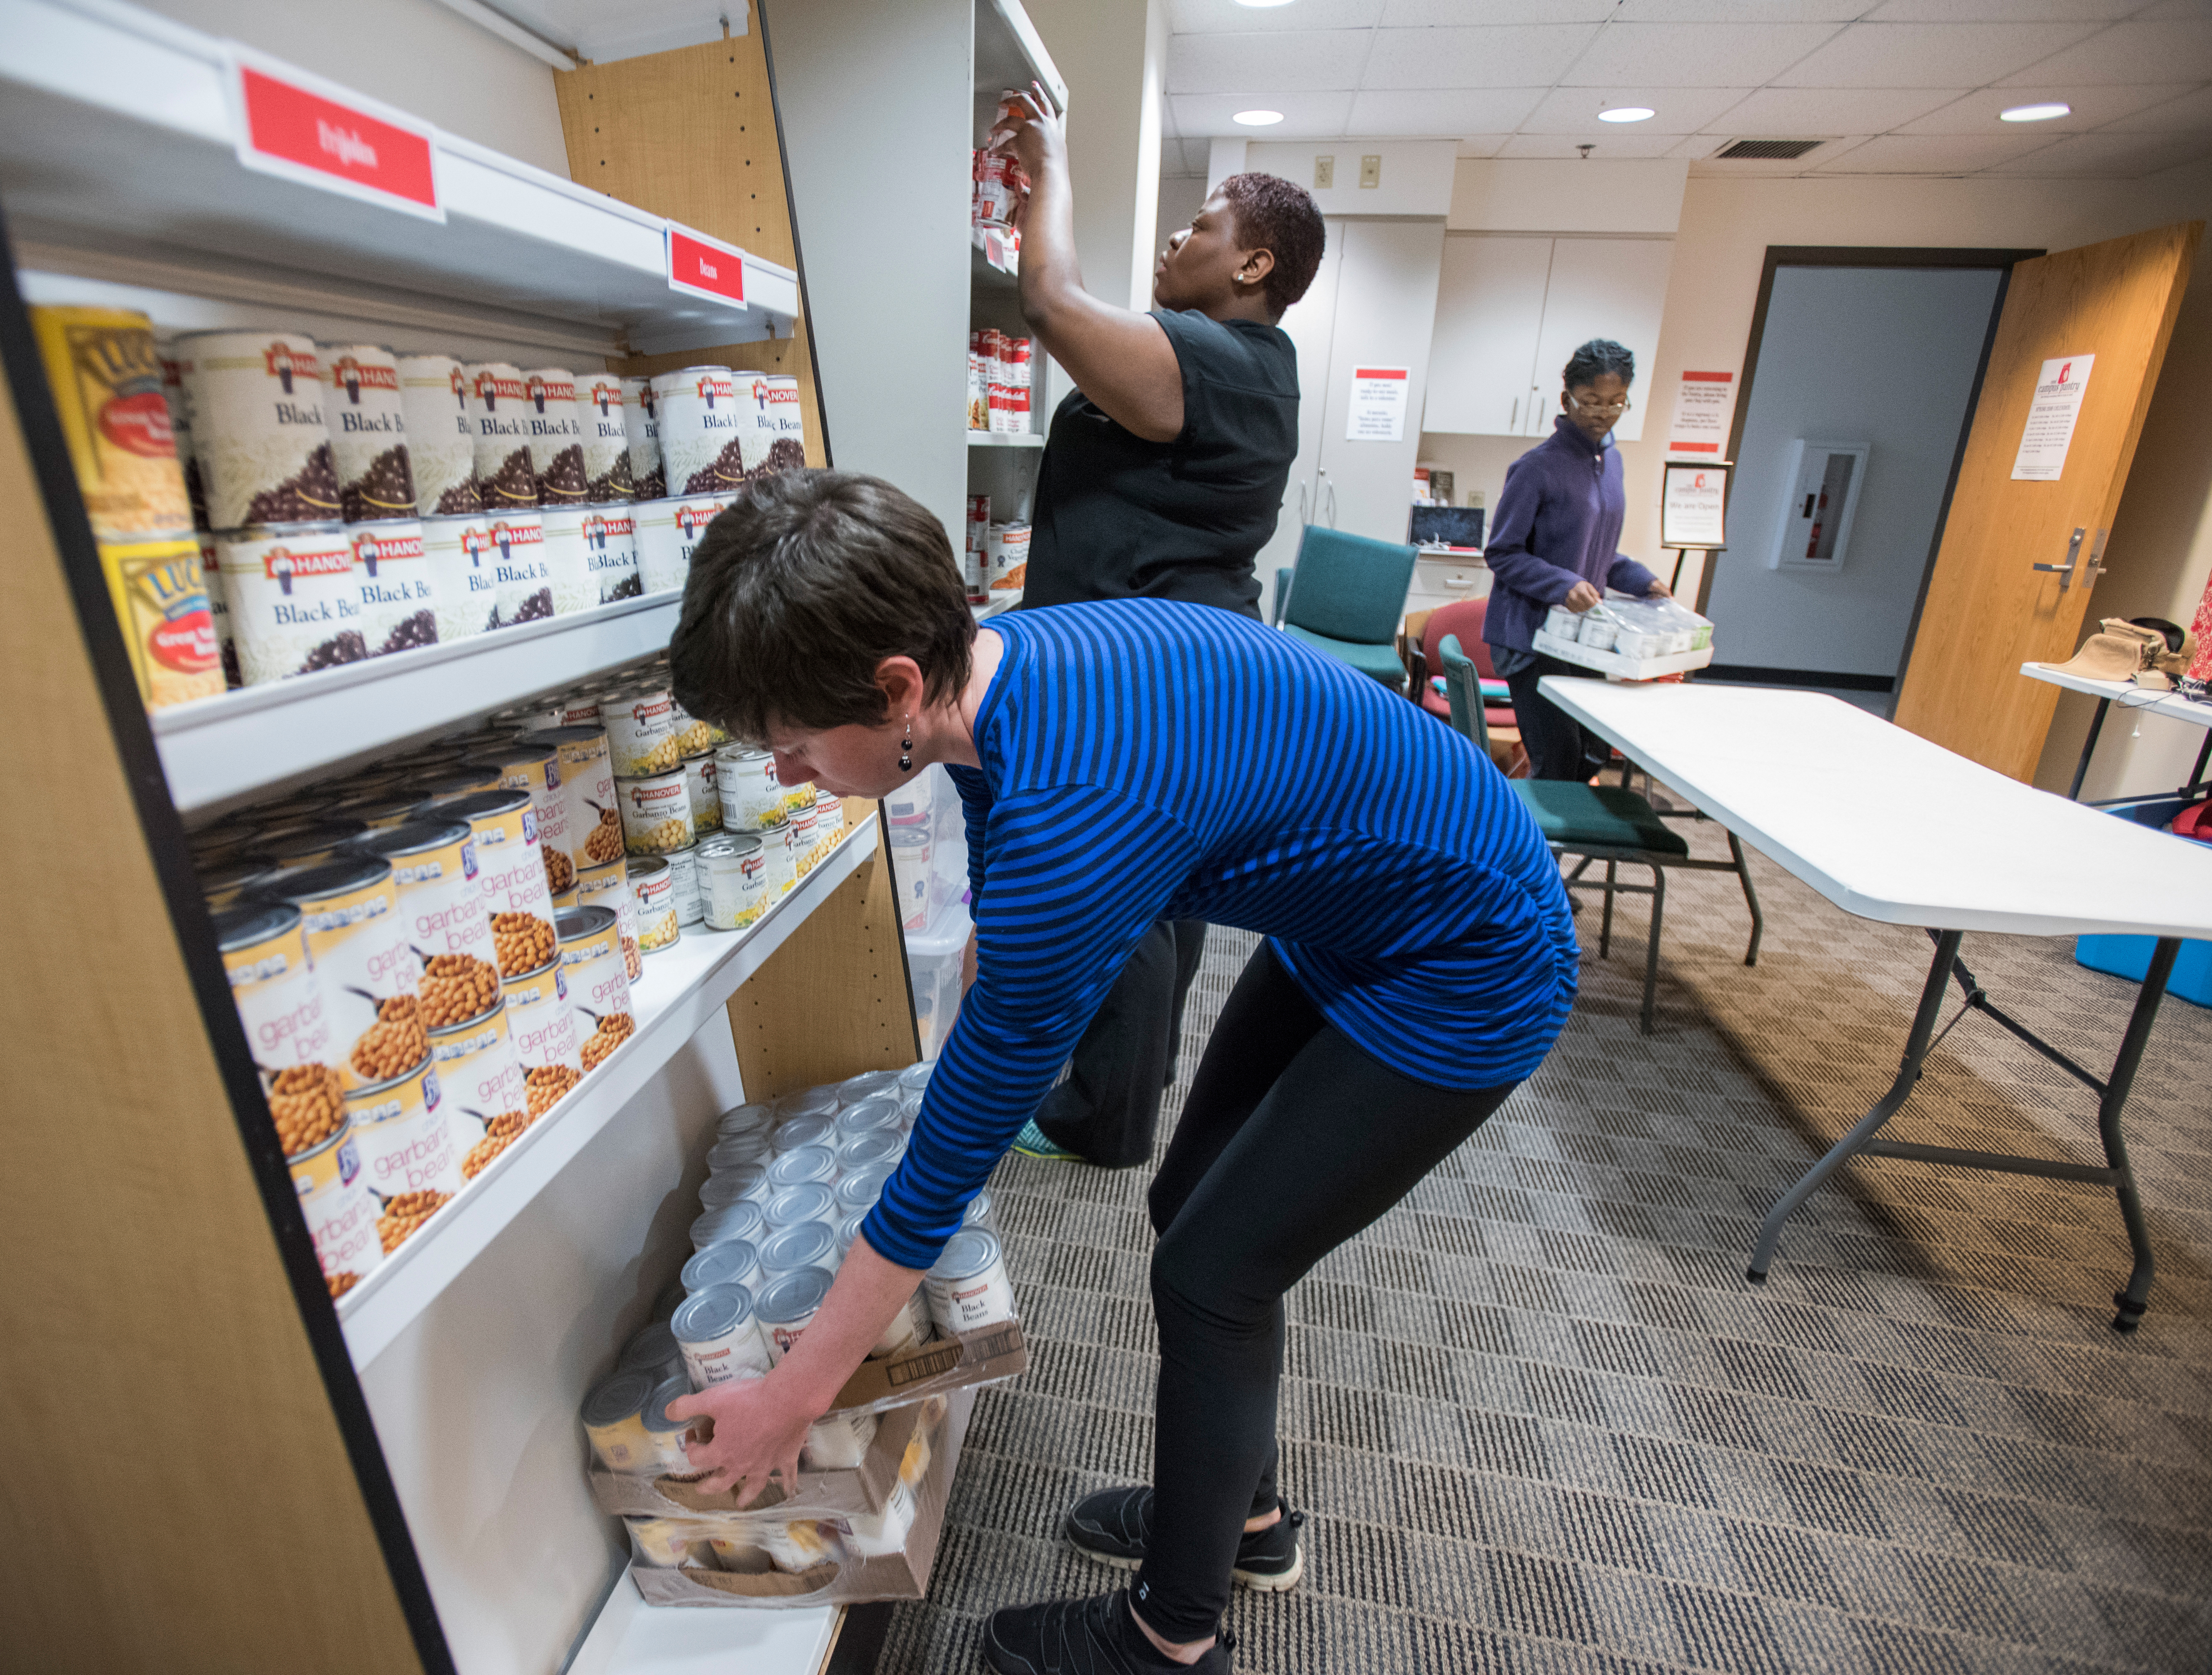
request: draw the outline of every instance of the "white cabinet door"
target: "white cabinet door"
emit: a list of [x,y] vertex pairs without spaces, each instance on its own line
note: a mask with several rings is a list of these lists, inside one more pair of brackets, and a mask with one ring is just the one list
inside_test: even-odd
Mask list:
[[1291,471],[1274,535],[1259,554],[1255,563],[1262,589],[1261,606],[1264,618],[1272,619],[1273,570],[1293,566],[1304,524],[1319,520],[1317,470],[1320,460],[1331,349],[1336,324],[1339,283],[1344,259],[1344,222],[1328,220],[1324,258],[1305,296],[1286,311],[1279,325],[1296,346],[1300,387],[1298,457]]
[[[1319,519],[1345,532],[1394,542],[1406,541],[1429,365],[1444,229],[1441,220],[1354,221],[1345,223],[1333,345],[1329,352],[1328,395],[1321,436]],[[1402,436],[1398,442],[1346,440],[1353,368],[1363,365],[1407,368],[1409,385]]]
[[1638,373],[1630,409],[1613,432],[1616,442],[1640,440],[1645,414],[1656,393],[1650,387],[1673,253],[1671,239],[1560,238],[1554,241],[1542,320],[1527,403],[1541,421],[1523,434],[1547,432],[1558,409],[1560,373],[1574,350],[1590,338],[1612,338],[1632,350]]
[[1531,394],[1554,241],[1547,237],[1451,236],[1444,241],[1429,366],[1427,402],[1420,428],[1428,431],[1491,435],[1529,435]]

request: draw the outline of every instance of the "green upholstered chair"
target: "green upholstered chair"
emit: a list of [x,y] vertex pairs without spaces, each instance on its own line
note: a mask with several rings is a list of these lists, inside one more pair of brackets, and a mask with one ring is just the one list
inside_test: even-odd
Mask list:
[[1395,646],[1416,557],[1411,545],[1386,542],[1310,525],[1304,527],[1294,570],[1277,572],[1276,622],[1285,631],[1399,691],[1405,690],[1407,673]]
[[[1594,786],[1581,782],[1510,781],[1555,854],[1580,856],[1579,863],[1565,880],[1569,889],[1602,889],[1604,899],[1599,957],[1607,959],[1615,893],[1650,894],[1654,901],[1648,935],[1640,1025],[1643,1033],[1651,1033],[1664,901],[1664,874],[1668,868],[1734,872],[1738,877],[1751,917],[1751,935],[1744,964],[1754,965],[1764,922],[1741,841],[1729,831],[1730,862],[1692,859],[1686,841],[1667,825],[1649,801],[1621,787]],[[1455,726],[1487,755],[1478,673],[1452,636],[1439,643]],[[1618,883],[1617,868],[1623,862],[1650,868],[1650,886]],[[1594,861],[1606,865],[1603,880],[1582,877]]]

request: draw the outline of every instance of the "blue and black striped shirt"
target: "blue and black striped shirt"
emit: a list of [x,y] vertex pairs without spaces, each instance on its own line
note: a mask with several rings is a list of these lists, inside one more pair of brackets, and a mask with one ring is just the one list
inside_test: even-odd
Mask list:
[[1563,1026],[1575,993],[1578,948],[1559,870],[1537,828],[1503,777],[1459,735],[1367,677],[1236,613],[1177,601],[1116,600],[1014,613],[993,621],[1006,649],[975,718],[981,770],[954,767],[969,829],[979,972],[940,1057],[906,1154],[863,1229],[877,1252],[903,1265],[927,1267],[959,1224],[963,1208],[1036,1107],[1146,928],[1159,918],[1198,918],[1267,935],[1288,971],[1329,1021],[1386,1066],[1431,1085],[1469,1091],[1516,1082],[1537,1067]]

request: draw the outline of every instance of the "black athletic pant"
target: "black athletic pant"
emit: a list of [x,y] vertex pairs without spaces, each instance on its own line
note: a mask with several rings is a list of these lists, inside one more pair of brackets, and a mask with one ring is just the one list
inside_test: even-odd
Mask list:
[[1545,675],[1590,676],[1590,671],[1540,653],[1533,664],[1506,677],[1522,740],[1530,760],[1530,777],[1536,780],[1589,781],[1610,758],[1610,746],[1537,691],[1537,682]]
[[1164,1092],[1176,1061],[1187,997],[1200,965],[1206,931],[1205,921],[1157,921],[1140,941],[1072,1055],[1069,1077],[1047,1094],[1036,1116],[1037,1125],[1054,1143],[1102,1167],[1123,1168],[1150,1163]]
[[1324,1020],[1265,944],[1246,965],[1214,1028],[1167,1155],[1150,1191],[1150,1215],[1159,1235],[1150,1273],[1162,1355],[1156,1407],[1155,1504],[1147,1554],[1132,1592],[1137,1612],[1168,1641],[1185,1643],[1213,1634],[1229,1602],[1233,1564],[1243,1521],[1277,1505],[1277,1402],[1285,1340],[1284,1294],[1320,1259],[1395,1205],[1505,1099],[1510,1086],[1465,1093],[1426,1086],[1387,1069]]

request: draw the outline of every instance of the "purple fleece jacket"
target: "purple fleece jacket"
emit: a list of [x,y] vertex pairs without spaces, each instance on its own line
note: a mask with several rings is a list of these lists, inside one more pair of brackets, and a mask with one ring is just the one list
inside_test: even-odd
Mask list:
[[1656,579],[1652,571],[1616,551],[1625,516],[1625,494],[1620,454],[1610,442],[1595,447],[1564,414],[1555,420],[1554,435],[1509,466],[1484,556],[1494,578],[1483,633],[1491,646],[1528,652],[1550,607],[1562,602],[1578,580],[1640,596]]

